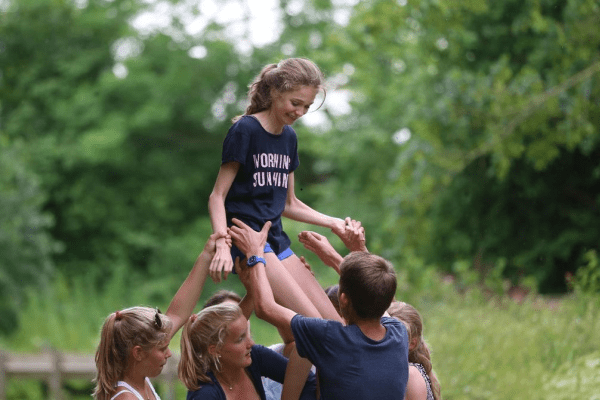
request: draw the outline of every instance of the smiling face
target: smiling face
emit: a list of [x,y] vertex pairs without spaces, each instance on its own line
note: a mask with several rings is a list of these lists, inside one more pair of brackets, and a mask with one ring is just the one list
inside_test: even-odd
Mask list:
[[291,125],[299,118],[306,114],[314,101],[319,89],[317,87],[309,86],[300,86],[299,88],[281,93],[274,91],[272,95],[273,99],[270,110],[272,115],[276,120],[278,124],[285,125]]
[[250,355],[251,348],[254,344],[249,331],[248,322],[244,316],[241,316],[229,325],[224,341],[223,345],[219,351],[221,356],[220,361],[224,367],[231,368],[244,368],[249,366],[252,361]]

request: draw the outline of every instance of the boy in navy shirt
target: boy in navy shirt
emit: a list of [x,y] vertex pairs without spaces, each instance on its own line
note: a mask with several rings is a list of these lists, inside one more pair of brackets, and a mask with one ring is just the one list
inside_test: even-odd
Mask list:
[[340,311],[348,325],[335,321],[304,317],[276,303],[265,272],[266,264],[262,261],[264,245],[269,227],[268,221],[260,232],[256,232],[239,220],[234,219],[230,232],[233,241],[253,265],[242,268],[238,265],[241,279],[253,299],[257,316],[294,336],[298,354],[313,363],[319,372],[320,395],[323,400],[335,399],[360,400],[375,398],[383,400],[404,400],[408,375],[408,337],[406,329],[402,323],[384,315],[394,296],[397,284],[395,273],[391,264],[381,257],[365,252],[354,252],[345,257],[340,267],[339,293]]

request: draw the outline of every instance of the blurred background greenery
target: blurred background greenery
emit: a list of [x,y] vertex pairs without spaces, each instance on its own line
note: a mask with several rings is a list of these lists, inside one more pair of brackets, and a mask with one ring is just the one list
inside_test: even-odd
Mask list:
[[[60,0],[0,0],[0,345],[5,349],[30,352],[46,347],[93,353],[104,316],[117,309],[138,304],[166,307],[211,233],[206,204],[219,167],[222,141],[233,116],[244,112],[247,86],[263,65],[291,56],[309,57],[320,65],[328,79],[325,105],[313,111],[297,124],[301,165],[296,174],[297,197],[323,213],[360,220],[366,228],[368,248],[394,262],[400,281],[398,296],[421,309],[445,399],[527,399],[598,398],[599,343],[600,235],[600,6],[596,0],[371,0],[212,1]],[[335,274],[296,244],[293,250],[308,258],[323,286],[336,282]],[[9,382],[9,398],[39,398],[29,383]],[[275,332],[257,320],[252,323],[257,343],[270,344],[278,340]],[[343,253],[340,241],[325,230],[285,221],[291,238],[305,228],[320,231]],[[221,287],[243,292],[235,276],[222,285],[208,284],[203,298]],[[520,305],[507,299],[520,293],[528,295]],[[257,16],[276,16],[255,29]]]

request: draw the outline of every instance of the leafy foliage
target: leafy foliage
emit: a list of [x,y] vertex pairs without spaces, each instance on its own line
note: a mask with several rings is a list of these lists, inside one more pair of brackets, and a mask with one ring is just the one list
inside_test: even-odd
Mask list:
[[[291,27],[282,40],[293,41],[299,54],[307,53],[327,67],[351,94],[352,114],[339,116],[329,113],[331,128],[328,135],[309,135],[309,150],[316,161],[311,168],[328,179],[318,192],[319,207],[327,207],[337,193],[344,193],[344,206],[367,226],[372,250],[406,264],[418,256],[426,264],[451,272],[455,262],[465,261],[474,269],[503,268],[504,274],[516,283],[526,275],[536,276],[542,291],[565,291],[564,274],[577,268],[584,253],[598,244],[598,172],[593,160],[597,157],[600,111],[598,33],[594,28],[600,11],[594,1],[515,1],[493,2],[405,1],[382,0],[357,3],[347,27],[332,24],[322,29],[318,18],[312,18],[313,24]],[[320,32],[320,44],[311,49],[305,35],[312,31]],[[306,19],[315,12],[306,10]]]
[[0,136],[0,194],[0,249],[2,259],[0,275],[0,333],[11,333],[17,325],[17,314],[24,304],[24,285],[31,284],[41,286],[45,285],[53,270],[52,254],[60,249],[49,233],[49,229],[53,224],[52,216],[42,211],[45,198],[37,178],[28,169],[27,151],[20,142],[9,143],[4,136]]

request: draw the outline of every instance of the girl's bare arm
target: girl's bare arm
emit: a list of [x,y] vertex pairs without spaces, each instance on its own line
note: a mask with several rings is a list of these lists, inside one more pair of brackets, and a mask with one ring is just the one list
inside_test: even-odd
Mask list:
[[[209,197],[208,206],[213,232],[222,235],[227,235],[227,227],[226,214],[224,202],[241,164],[234,162],[230,162],[221,165],[213,190]],[[216,245],[216,253],[211,262],[209,271],[212,279],[217,283],[221,282],[222,272],[223,272],[225,280],[233,268],[233,261],[231,260],[230,249],[222,239],[218,239]]]

